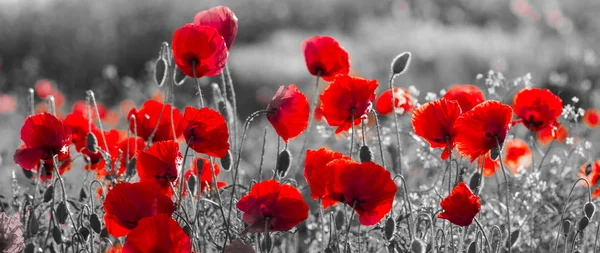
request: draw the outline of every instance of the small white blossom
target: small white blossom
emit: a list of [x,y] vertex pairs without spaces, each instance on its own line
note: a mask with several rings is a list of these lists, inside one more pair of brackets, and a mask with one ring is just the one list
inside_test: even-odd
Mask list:
[[567,137],[566,140],[566,144],[569,145],[573,145],[574,143],[574,138],[572,137]]
[[561,163],[561,159],[558,155],[554,154],[553,154],[550,161],[553,164],[559,164]]
[[571,98],[573,99],[571,99],[573,103],[578,103],[579,102],[579,98],[575,96],[573,97]]
[[588,141],[585,141],[584,144],[585,149],[591,149],[592,147],[592,143]]
[[427,100],[425,101],[435,101],[437,98],[437,94],[430,92],[429,91],[426,95],[425,99]]
[[415,86],[411,85],[408,88],[409,93],[413,95],[413,96],[417,96],[421,93],[420,92]]

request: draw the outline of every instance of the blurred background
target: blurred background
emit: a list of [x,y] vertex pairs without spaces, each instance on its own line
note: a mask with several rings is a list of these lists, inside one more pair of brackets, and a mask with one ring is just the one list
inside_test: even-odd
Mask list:
[[[253,111],[264,108],[279,86],[294,83],[307,94],[311,94],[314,81],[306,69],[301,44],[304,39],[316,35],[331,35],[350,53],[351,73],[380,81],[380,93],[387,85],[390,62],[399,52],[410,51],[413,57],[409,71],[396,80],[396,85],[405,87],[412,85],[421,91],[421,102],[427,91],[436,92],[457,83],[475,83],[483,88],[482,80],[476,81],[477,74],[486,74],[489,69],[503,72],[508,79],[531,73],[534,86],[549,87],[560,94],[564,101],[571,101],[571,97],[578,96],[580,108],[599,107],[599,63],[597,53],[600,49],[600,0],[515,0],[507,1],[485,0],[434,0],[430,1],[408,0],[301,0],[296,1],[266,0],[230,0],[216,1],[178,0],[114,0],[92,1],[66,0],[0,0],[0,128],[0,150],[4,168],[15,168],[12,156],[19,143],[18,132],[28,111],[27,94],[39,81],[47,82],[63,96],[58,109],[63,114],[69,113],[74,102],[85,99],[85,90],[94,89],[97,98],[118,118],[123,118],[122,101],[126,99],[130,105],[140,106],[146,98],[160,96],[159,88],[153,81],[154,64],[162,41],[170,42],[175,29],[193,21],[195,13],[217,5],[226,5],[234,11],[239,20],[239,31],[234,45],[230,51],[229,62],[238,99],[240,117],[244,118]],[[194,84],[189,80],[176,90],[176,105],[181,109],[194,100]],[[2,170],[0,184],[3,191],[9,187],[8,170]],[[209,83],[219,81],[219,77],[205,77],[200,80],[208,92]]]

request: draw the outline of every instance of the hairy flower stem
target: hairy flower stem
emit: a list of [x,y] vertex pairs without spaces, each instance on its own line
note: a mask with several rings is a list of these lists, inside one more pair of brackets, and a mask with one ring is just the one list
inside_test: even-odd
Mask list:
[[[211,187],[214,187],[216,193],[219,206],[219,209],[222,216],[224,225],[225,225],[226,231],[228,238],[230,233],[229,228],[230,226],[226,219],[225,213],[223,208],[221,195],[218,186],[217,178],[215,172],[214,162],[214,158],[211,156],[209,156],[209,161],[211,165],[211,173],[213,184]],[[200,184],[199,185],[199,192],[201,191],[201,187],[202,183],[199,179]],[[200,195],[198,195],[198,198],[200,198]]]
[[[87,93],[88,99],[90,99],[92,104],[93,104],[95,113],[97,120],[98,125],[100,129],[101,133],[102,140],[104,141],[104,147],[107,152],[108,152],[108,145],[106,139],[104,129],[101,120],[97,104],[94,94],[95,93],[91,90],[89,90],[85,93]],[[90,115],[88,115],[88,117],[93,117]]]
[[398,157],[395,159],[397,159],[398,169],[394,168],[395,172],[398,174],[403,175],[402,164],[402,157],[400,136],[400,132],[399,125],[397,117],[395,113],[395,98],[395,93],[393,89],[393,87],[394,75],[391,75],[389,79],[389,88],[391,92],[392,116],[394,120],[395,131],[395,135],[397,144]]
[[412,212],[412,206],[408,195],[409,193],[407,189],[407,186],[405,178],[401,175],[397,175],[393,178],[395,182],[395,178],[400,178],[402,182],[402,184],[404,191],[403,198],[404,196],[404,204],[406,209],[407,207],[408,211],[408,217],[405,219],[407,223],[409,233],[409,237],[412,242],[413,238],[411,223],[410,223]]
[[34,89],[30,88],[28,90],[29,103],[30,109],[30,115],[35,115],[35,96]]
[[347,228],[345,237],[344,252],[348,252],[348,247],[350,244],[350,240],[349,238],[351,226],[352,225],[351,223],[353,219],[356,212],[354,210],[358,201],[356,200],[354,200],[352,207],[351,214],[349,219],[347,223]]
[[354,126],[354,109],[355,108],[351,109],[351,128],[350,143],[349,154],[348,156],[352,159],[353,150],[354,142],[355,127]]
[[[228,214],[227,223],[231,224],[231,216],[233,204],[233,200],[235,197],[235,192],[237,184],[238,178],[239,167],[241,159],[242,151],[249,126],[252,120],[261,114],[265,114],[269,111],[265,110],[260,110],[253,113],[247,118],[245,122],[241,140],[240,145],[238,148],[238,155],[236,161],[235,166],[233,170],[234,174],[231,197],[228,209]],[[229,232],[226,237],[225,241],[231,240]]]
[[[561,213],[561,217],[560,222],[564,222],[564,215],[566,211],[569,206],[571,197],[575,187],[578,185],[579,181],[583,181],[586,183],[588,192],[588,202],[592,202],[591,190],[589,181],[585,178],[581,178],[577,179],[573,184],[566,201],[562,212]],[[557,226],[557,235],[555,241],[554,252],[558,252],[558,240],[561,233],[560,232],[561,226]],[[565,243],[565,249],[567,246],[565,241]]]
[[193,77],[195,81],[198,91],[198,95],[199,103],[202,109],[205,106],[204,101],[200,84],[196,74],[196,71],[195,66],[196,62],[194,61],[192,61],[192,65]]
[[[532,131],[528,131],[530,132],[529,140],[531,148],[529,149],[534,150],[535,144],[534,145],[535,139],[534,134],[536,134]],[[535,162],[535,157],[534,153],[536,152],[531,152],[531,168],[535,168],[536,167]]]
[[[504,179],[506,188],[506,192],[505,201],[507,218],[508,240],[510,242],[512,242],[511,236],[512,236],[511,226],[510,211],[510,192],[508,178],[506,173],[506,169],[503,162],[502,155],[497,156],[499,157],[501,167]],[[501,152],[501,146],[497,136],[494,136],[497,145],[498,151]],[[509,253],[513,252],[512,251],[512,245],[509,245],[508,250]]]
[[269,230],[267,229],[269,228],[268,226],[270,219],[269,217],[266,217],[265,222],[265,227],[264,231],[265,235],[264,241],[266,246],[265,245],[265,249],[266,253],[269,253],[270,251],[271,245],[266,243],[270,240]]
[[319,198],[319,207],[318,205],[319,213],[319,222],[321,234],[320,242],[320,246],[319,248],[323,251],[325,251],[324,241],[325,239],[324,218],[323,203],[322,198]]
[[[551,139],[553,140],[551,141],[548,148],[542,157],[538,166],[537,171],[540,171],[542,167],[543,163],[545,159],[548,155],[550,152],[553,147],[554,149],[554,144],[556,143],[555,139]],[[533,157],[533,153],[532,151],[532,155]],[[533,169],[533,166],[532,167]]]
[[[304,136],[305,136],[300,152],[299,159],[297,159],[297,167],[299,167],[300,163],[304,162],[304,156],[308,147],[308,142],[313,123],[314,123],[314,114],[319,101],[319,81],[321,77],[319,72],[317,75],[315,83],[315,90],[312,97],[311,105],[309,109],[309,115],[308,124],[306,129],[304,132]],[[301,170],[296,170],[296,174]]]
[[489,240],[485,231],[477,218],[474,219],[474,220],[482,234],[486,242],[487,247],[489,252],[492,252],[492,249],[491,244]]
[[176,209],[179,209],[181,205],[181,199],[183,198],[184,188],[184,176],[186,165],[186,161],[188,156],[188,152],[190,148],[190,144],[194,139],[194,135],[192,135],[189,140],[186,144],[186,149],[185,147],[184,155],[181,167],[181,171],[179,177],[179,187],[178,192],[179,192],[178,196],[179,196]]
[[383,149],[383,146],[381,138],[380,128],[379,121],[376,111],[372,109],[371,112],[375,119],[376,128],[378,141],[379,150],[381,157],[381,161],[382,167],[386,168],[387,169],[385,165],[385,161]]
[[[233,134],[233,145],[234,149],[237,143],[238,131],[238,120],[236,95],[235,90],[233,86],[233,82],[228,64],[227,62],[225,65],[225,69],[228,82],[227,83],[229,87],[230,95],[231,95],[229,98],[232,104],[233,110],[233,127],[234,125]],[[228,95],[226,91],[224,91],[226,96]]]
[[[572,243],[570,252],[574,252],[574,251],[578,237],[581,232],[581,230],[577,230],[577,231],[574,236],[573,238],[573,242]],[[566,250],[567,245],[565,243],[565,252]]]
[[263,137],[263,143],[261,153],[261,157],[258,170],[258,182],[262,181],[262,174],[264,158],[266,146],[267,136],[267,129],[265,126]]

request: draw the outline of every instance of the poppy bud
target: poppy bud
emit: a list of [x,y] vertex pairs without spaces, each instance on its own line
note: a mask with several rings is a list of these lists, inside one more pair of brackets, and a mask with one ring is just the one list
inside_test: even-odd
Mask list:
[[204,163],[204,159],[197,159],[196,162],[196,166],[198,175],[202,175]]
[[261,248],[262,252],[270,252],[271,246],[272,248],[272,243],[271,236],[267,235],[264,239],[261,244]]
[[392,239],[396,230],[396,224],[395,220],[391,217],[389,217],[386,221],[384,229],[385,238],[389,241]]
[[46,190],[44,193],[43,197],[43,201],[46,202],[50,202],[48,201],[52,200],[54,192],[54,188],[51,184]]
[[92,153],[94,153],[98,152],[97,145],[98,142],[96,136],[91,132],[90,131],[87,135],[86,141],[87,145],[87,149]]
[[222,158],[220,160],[222,168],[226,171],[230,171],[231,169],[231,152],[229,151],[227,151],[226,155]]
[[278,175],[282,178],[286,176],[286,175],[289,170],[291,163],[291,156],[290,152],[286,149],[280,153],[278,158],[279,162],[278,162],[276,170]]
[[184,228],[182,228],[185,234],[186,233],[189,236],[187,237],[193,238],[193,232],[190,227],[191,226],[186,225],[184,226],[182,227]]
[[[88,241],[87,240],[90,234],[90,230],[88,228],[84,227],[80,227],[78,231],[78,233],[82,236],[84,241]],[[76,238],[77,240],[77,237]]]
[[173,80],[176,85],[179,86],[183,84],[186,79],[187,75],[186,75],[178,68],[174,68],[173,76]]
[[28,226],[29,232],[29,234],[34,235],[35,235],[38,233],[39,229],[39,223],[35,215],[33,215],[30,217],[30,221]]
[[476,241],[474,241],[470,243],[468,247],[467,253],[476,253],[477,251],[477,246]]
[[471,177],[470,179],[469,186],[473,191],[474,193],[478,193],[480,189],[482,181],[481,178],[481,173],[477,172],[475,172]]
[[61,224],[65,224],[68,216],[68,208],[64,201],[59,203],[56,209],[56,215],[57,221]]
[[327,253],[334,253],[333,249],[331,247],[327,247],[324,252]]
[[510,241],[507,240],[506,243],[506,248],[512,248],[515,244],[519,238],[520,232],[521,231],[517,229],[512,232],[510,236]]
[[194,175],[192,175],[188,178],[187,183],[189,188],[192,193],[194,193],[196,190],[196,182],[197,184],[196,176]]
[[420,239],[416,238],[412,241],[411,246],[411,252],[414,253],[425,253],[426,246],[425,245]]
[[569,232],[572,224],[570,220],[563,220],[562,226],[563,230],[563,234],[566,236]]
[[581,218],[578,223],[578,229],[579,231],[583,231],[587,226],[589,223],[589,218],[584,216],[584,217]]
[[58,244],[62,244],[62,234],[60,230],[57,226],[53,226],[52,233],[52,234],[54,241]]
[[363,145],[360,149],[360,158],[361,162],[371,162],[373,159],[373,154],[369,147],[365,145]]
[[101,224],[98,215],[94,213],[90,217],[90,225],[91,227],[94,231],[95,232],[99,234],[101,233]]
[[101,232],[100,234],[100,238],[108,238],[108,234],[109,235],[106,227],[104,227]]
[[26,253],[34,253],[36,250],[35,245],[32,243],[28,243],[25,248],[24,251]]
[[595,212],[595,205],[591,202],[587,202],[584,207],[585,215],[588,219],[591,219]]
[[126,175],[129,177],[133,176],[135,174],[136,170],[136,157],[135,157],[131,159],[131,160],[127,166],[126,171]]
[[408,67],[410,62],[411,54],[410,52],[403,52],[395,57],[392,62],[391,68],[393,75],[398,75],[403,73]]
[[494,161],[497,161],[499,157],[500,153],[500,151],[497,147],[493,147],[490,151],[490,159]]
[[345,219],[344,213],[342,211],[338,211],[336,214],[335,219],[335,225],[337,230],[340,231],[343,227]]
[[31,170],[29,170],[22,168],[22,170],[26,178],[31,179],[33,176],[33,174]]
[[80,201],[84,201],[87,197],[87,193],[85,191],[83,187],[80,191],[79,199]]

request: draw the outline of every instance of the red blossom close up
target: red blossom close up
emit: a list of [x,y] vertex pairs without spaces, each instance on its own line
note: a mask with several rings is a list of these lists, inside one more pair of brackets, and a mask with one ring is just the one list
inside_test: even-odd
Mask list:
[[303,51],[307,67],[310,73],[315,76],[319,75],[320,76],[327,81],[332,81],[337,74],[349,74],[350,62],[347,51],[342,47],[339,44],[334,38],[327,36],[314,36],[303,41],[302,46],[302,51]]
[[429,142],[432,148],[444,148],[441,157],[444,161],[449,158],[455,146],[455,138],[457,134],[456,130],[454,127],[455,122],[461,114],[461,109],[459,103],[455,101],[442,98],[442,99],[427,103],[415,109],[412,115],[412,124],[415,134],[423,138]]
[[303,132],[307,128],[309,119],[310,107],[306,97],[302,92],[301,93],[293,83],[288,86],[280,86],[277,92],[272,99],[267,108],[267,118],[276,131],[279,136],[287,143],[289,139],[295,138]]
[[481,208],[478,196],[474,195],[470,188],[464,182],[459,182],[457,186],[456,185],[450,194],[439,203],[443,210],[438,216],[438,218],[445,219],[458,226],[466,226],[470,225]]
[[222,71],[227,61],[228,51],[222,35],[214,28],[210,26],[204,25],[187,24],[176,30],[173,36],[172,46],[174,59],[177,66],[187,76],[199,78],[205,76],[212,76],[219,75]]

